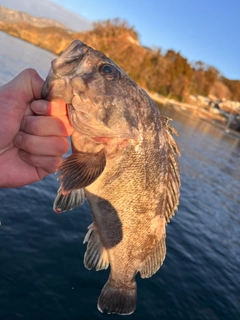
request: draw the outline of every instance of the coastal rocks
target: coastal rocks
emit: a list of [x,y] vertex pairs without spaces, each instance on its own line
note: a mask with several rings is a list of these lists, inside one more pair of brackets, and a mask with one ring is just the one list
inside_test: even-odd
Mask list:
[[233,101],[224,99],[222,99],[218,104],[219,108],[227,112],[232,113],[239,113],[240,115],[240,102]]

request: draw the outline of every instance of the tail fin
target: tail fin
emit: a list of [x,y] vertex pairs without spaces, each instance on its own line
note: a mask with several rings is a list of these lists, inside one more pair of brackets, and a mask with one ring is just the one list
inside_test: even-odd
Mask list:
[[133,313],[136,307],[137,293],[137,286],[135,280],[130,285],[117,287],[115,283],[112,279],[109,279],[103,288],[99,297],[98,302],[98,310],[102,313],[105,309],[108,314],[115,313],[113,314],[128,315]]

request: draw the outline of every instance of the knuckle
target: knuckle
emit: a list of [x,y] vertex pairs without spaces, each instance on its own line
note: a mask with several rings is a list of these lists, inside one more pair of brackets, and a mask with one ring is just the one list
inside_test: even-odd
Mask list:
[[21,158],[23,160],[29,164],[32,165],[34,165],[34,156],[31,154],[25,151],[20,149],[19,151],[19,155]]
[[30,116],[26,116],[22,119],[21,126],[21,130],[25,132],[25,133],[32,134],[38,134],[38,130],[37,121],[35,121],[35,118],[37,117]]
[[22,132],[21,137],[22,135],[21,140],[20,149],[21,149],[31,154],[36,154],[40,153],[38,151],[39,147],[41,144],[41,140],[39,141],[38,137],[35,136],[24,132]]
[[32,139],[32,137],[28,134],[23,134],[22,141],[21,149],[22,149],[30,153],[35,153],[35,144],[36,146],[34,139]]
[[34,126],[33,124],[34,120],[33,122],[33,117],[26,116],[23,122],[22,129],[24,131],[27,133],[32,134],[33,132]]
[[28,68],[24,70],[21,72],[25,75],[24,76],[32,78],[33,77],[37,77],[38,75],[37,71],[35,69],[31,68]]
[[25,131],[27,123],[27,116],[24,116],[22,119],[20,127],[21,130]]

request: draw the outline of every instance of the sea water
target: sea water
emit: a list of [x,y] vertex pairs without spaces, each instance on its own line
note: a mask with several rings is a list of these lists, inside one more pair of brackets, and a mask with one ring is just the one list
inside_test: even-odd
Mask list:
[[[137,310],[128,319],[195,320],[240,320],[240,151],[240,140],[230,135],[208,123],[193,117],[188,113],[162,107],[160,111],[173,119],[172,124],[178,132],[177,142],[181,151],[180,166],[182,183],[179,209],[167,227],[167,256],[163,265],[157,273],[149,279],[142,279],[137,275],[138,291]],[[117,319],[121,316],[102,314],[98,311],[96,305],[99,294],[108,277],[109,270],[96,272],[84,269],[83,258],[87,245],[82,243],[88,226],[92,221],[88,203],[72,211],[59,214],[53,213],[52,206],[58,187],[55,174],[47,177],[40,182],[19,189],[0,189],[0,320],[15,320],[19,319],[38,320]],[[30,44],[0,32],[0,84],[7,82],[25,68],[31,67],[36,69],[43,78],[47,75],[51,61],[56,56]]]

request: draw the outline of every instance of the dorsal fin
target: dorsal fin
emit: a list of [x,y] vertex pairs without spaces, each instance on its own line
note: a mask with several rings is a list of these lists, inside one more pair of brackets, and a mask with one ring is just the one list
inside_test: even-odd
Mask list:
[[177,208],[179,202],[180,188],[181,183],[180,179],[178,159],[177,156],[180,156],[180,152],[178,147],[172,135],[173,134],[178,135],[174,128],[168,123],[170,119],[162,115],[160,117],[162,121],[165,130],[166,136],[167,141],[169,149],[169,160],[168,158],[169,164],[168,168],[167,189],[166,187],[167,193],[165,211],[165,219],[167,224],[174,214],[174,212]]
[[142,278],[148,278],[150,277],[158,271],[162,264],[165,258],[166,254],[166,244],[165,240],[166,236],[165,233],[162,237],[152,250],[146,259],[142,264],[140,270],[139,269]]
[[105,154],[103,149],[96,153],[85,153],[81,152],[75,153],[71,155],[63,162],[58,171],[60,174],[59,178],[61,181],[62,194],[66,195],[72,191],[72,190],[84,188],[92,183],[100,176],[104,169],[106,164],[106,159]]

